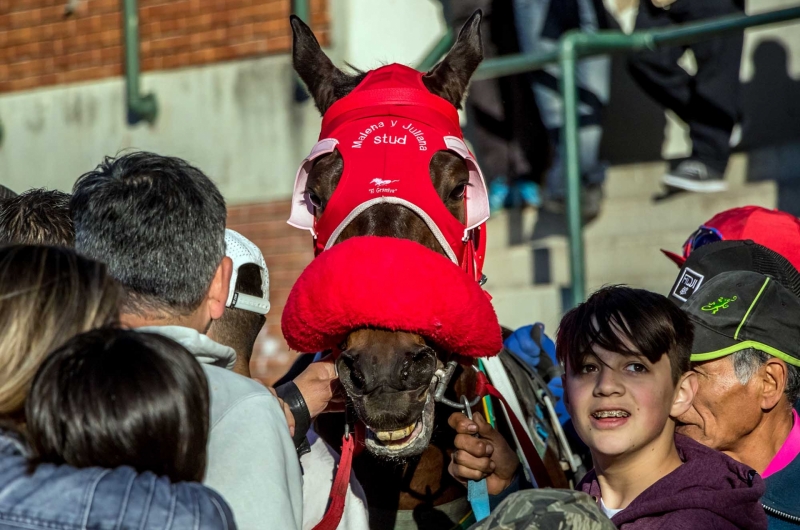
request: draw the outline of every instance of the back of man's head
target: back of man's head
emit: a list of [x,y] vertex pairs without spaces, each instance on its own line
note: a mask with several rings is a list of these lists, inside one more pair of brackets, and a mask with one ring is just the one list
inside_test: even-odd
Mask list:
[[[208,333],[209,337],[219,343],[233,348],[237,354],[237,361],[233,371],[249,376],[249,364],[255,342],[266,321],[266,316],[246,309],[227,307],[220,318],[213,323]],[[234,292],[261,298],[265,297],[262,287],[262,269],[257,265],[248,262],[239,267],[236,283],[230,287],[236,291]]]
[[0,200],[0,244],[24,244],[62,246],[71,247],[74,241],[74,230],[69,208],[70,195],[56,190],[32,189],[19,195],[10,197]]
[[96,169],[81,176],[75,184],[70,205],[75,225],[75,247],[78,252],[106,263],[110,272],[126,289],[128,296],[123,312],[146,317],[151,315],[180,316],[192,314],[204,300],[225,252],[226,207],[223,197],[211,180],[198,169],[180,159],[147,152],[133,152],[113,158],[107,157]]

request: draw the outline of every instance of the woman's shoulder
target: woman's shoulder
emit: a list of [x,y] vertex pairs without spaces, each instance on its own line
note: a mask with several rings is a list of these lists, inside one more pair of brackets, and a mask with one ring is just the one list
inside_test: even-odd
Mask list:
[[67,529],[88,527],[149,528],[189,527],[212,530],[229,530],[236,527],[230,509],[218,493],[198,483],[172,483],[165,477],[158,477],[150,472],[138,473],[134,469],[124,466],[115,469],[87,468],[78,469],[64,465],[42,464],[30,472],[26,457],[19,455],[1,455],[0,463],[0,521],[24,522],[34,528],[54,527]]

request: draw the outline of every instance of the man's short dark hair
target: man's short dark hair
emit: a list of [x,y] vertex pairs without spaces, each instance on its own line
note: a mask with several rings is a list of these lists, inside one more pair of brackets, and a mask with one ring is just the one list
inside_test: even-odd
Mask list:
[[225,234],[226,208],[224,200],[218,189],[206,175],[182,159],[145,152],[134,152],[113,158],[107,157],[96,169],[81,176],[75,184],[70,205],[76,229],[75,246],[78,252],[106,263],[110,272],[126,289],[128,296],[125,311],[142,315],[165,311],[170,315],[186,315],[194,311],[204,299],[216,270],[225,254]]
[[[220,343],[233,348],[245,361],[249,362],[256,339],[266,320],[264,315],[238,308],[226,308],[221,318],[213,322],[214,339]],[[263,297],[262,286],[262,269],[256,264],[244,264],[239,267],[235,290],[240,293],[259,297]]]
[[654,364],[664,355],[668,355],[673,382],[677,383],[681,375],[690,369],[690,358],[694,332],[691,322],[685,314],[665,296],[645,290],[621,286],[608,286],[597,291],[585,302],[572,309],[564,316],[558,329],[556,345],[558,361],[571,370],[580,366],[595,344],[606,350],[626,355],[642,355]]
[[78,468],[131,466],[140,472],[149,471],[174,481],[201,481],[205,473],[209,427],[209,389],[203,369],[187,350],[167,337],[135,331],[105,328],[91,331],[75,336],[51,354],[42,364],[33,380],[26,404],[27,429],[33,451],[32,461],[71,465]]
[[4,199],[0,201],[0,244],[26,244],[60,246],[71,247],[74,242],[74,230],[69,208],[70,195],[60,191],[41,189],[31,189],[19,195]]

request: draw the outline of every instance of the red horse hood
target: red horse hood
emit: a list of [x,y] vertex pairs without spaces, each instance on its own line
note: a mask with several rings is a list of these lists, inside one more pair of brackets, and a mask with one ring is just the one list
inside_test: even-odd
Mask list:
[[[334,103],[324,115],[320,139],[299,169],[295,184],[290,225],[309,230],[315,235],[315,250],[317,254],[330,248],[347,225],[357,216],[371,206],[380,203],[398,204],[412,210],[424,220],[451,261],[459,265],[475,279],[479,279],[484,257],[485,237],[483,223],[490,217],[485,183],[476,162],[463,141],[457,111],[448,101],[429,92],[422,82],[422,73],[405,66],[393,64],[370,72],[350,94]],[[469,170],[470,185],[465,196],[466,222],[462,224],[447,210],[432,184],[429,170],[431,159],[437,151],[450,151],[464,159]],[[305,193],[307,177],[316,157],[338,150],[345,162],[342,176],[322,215],[315,221],[314,210]]]
[[295,284],[289,296],[282,318],[282,330],[290,348],[302,352],[316,352],[338,347],[351,331],[366,327],[417,333],[448,352],[465,356],[481,357],[496,355],[502,349],[502,333],[494,310],[486,294],[475,281],[445,257],[409,240],[369,236],[348,239],[318,256],[305,270]]

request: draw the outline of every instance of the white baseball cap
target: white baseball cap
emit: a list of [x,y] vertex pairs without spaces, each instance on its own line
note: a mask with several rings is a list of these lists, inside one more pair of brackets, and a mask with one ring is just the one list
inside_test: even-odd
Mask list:
[[[264,315],[270,310],[269,296],[269,273],[263,255],[257,246],[236,231],[229,229],[225,230],[226,255],[233,261],[233,267],[226,307],[246,310]],[[261,268],[262,273],[262,289],[263,297],[254,296],[235,291],[239,267],[245,264],[254,264]]]

